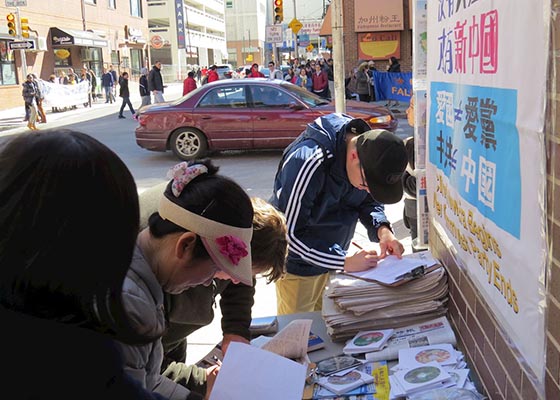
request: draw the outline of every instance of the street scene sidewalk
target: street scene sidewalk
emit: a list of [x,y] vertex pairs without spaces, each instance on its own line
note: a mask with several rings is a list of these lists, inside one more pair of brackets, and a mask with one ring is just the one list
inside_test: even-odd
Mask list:
[[[72,109],[61,112],[53,112],[49,106],[44,105],[47,120],[47,124],[38,124],[38,127],[44,129],[49,128],[52,122],[62,121],[68,117],[80,115],[93,110],[100,110],[99,116],[104,116],[113,113],[117,113],[121,104],[121,99],[118,95],[118,87],[117,90],[116,103],[105,103],[105,97],[99,97],[92,103],[92,108],[78,105],[76,109]],[[21,104],[14,105],[14,107],[0,111],[0,135],[12,134],[21,131],[27,130],[27,124],[24,120],[25,114],[24,104],[22,99]],[[167,84],[164,95],[166,101],[171,101],[179,98],[182,94],[183,83],[174,83]],[[134,107],[139,106],[141,100],[138,88],[138,83],[131,81],[130,84],[131,101]],[[408,103],[401,102],[396,106],[388,107],[397,118],[405,118]],[[384,107],[388,101],[384,100],[373,103]]]
[[[118,87],[115,103],[105,103],[105,97],[100,97],[92,102],[92,107],[85,107],[81,104],[75,109],[59,112],[53,112],[49,106],[44,105],[47,120],[47,124],[38,124],[38,127],[44,129],[49,128],[52,122],[56,122],[63,121],[68,118],[78,116],[96,110],[96,116],[105,116],[113,113],[117,114],[123,100],[118,95]],[[24,120],[25,114],[24,104],[22,99],[21,103],[11,108],[4,110],[0,110],[0,135],[17,133],[21,130],[27,130]],[[174,100],[182,95],[182,83],[169,83],[165,89],[164,96],[166,101]],[[130,82],[131,103],[136,107],[140,105],[141,101],[137,82]]]

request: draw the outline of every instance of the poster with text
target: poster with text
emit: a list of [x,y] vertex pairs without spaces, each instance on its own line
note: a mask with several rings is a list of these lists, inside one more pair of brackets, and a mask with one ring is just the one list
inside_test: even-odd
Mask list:
[[427,194],[432,221],[437,231],[452,247],[458,262],[465,270],[524,360],[541,382],[544,378],[544,339],[545,267],[547,252],[545,232],[545,158],[543,133],[546,93],[550,0],[523,1],[519,0],[469,1],[438,0],[428,2],[428,67]]

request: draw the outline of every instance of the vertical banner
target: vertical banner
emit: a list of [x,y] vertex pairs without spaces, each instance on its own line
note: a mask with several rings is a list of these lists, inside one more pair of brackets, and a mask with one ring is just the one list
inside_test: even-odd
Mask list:
[[179,49],[185,49],[185,32],[184,13],[185,11],[183,5],[183,0],[175,0],[175,11],[177,31],[177,43]]
[[[525,361],[540,381],[544,381],[544,317],[545,291],[544,283],[547,249],[545,232],[546,212],[544,203],[546,175],[543,128],[546,98],[546,70],[548,55],[550,0],[535,0],[528,2],[519,0],[469,1],[438,0],[428,2],[427,66],[428,94],[427,192],[431,219],[439,234],[450,243],[458,262],[466,271]],[[528,64],[523,60],[539,60]]]

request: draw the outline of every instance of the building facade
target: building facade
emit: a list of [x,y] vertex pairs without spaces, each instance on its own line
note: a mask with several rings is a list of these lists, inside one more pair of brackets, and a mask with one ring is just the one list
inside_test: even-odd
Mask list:
[[[82,67],[90,68],[98,76],[102,75],[103,68],[112,65],[119,73],[127,70],[133,77],[138,75],[141,68],[149,65],[148,39],[148,25],[146,15],[147,5],[146,0],[129,0],[125,1],[107,0],[62,0],[55,2],[44,2],[37,0],[27,0],[27,6],[19,8],[20,18],[27,18],[29,27],[29,37],[24,40],[9,34],[7,22],[0,27],[0,95],[5,100],[0,103],[0,109],[10,108],[22,102],[21,85],[25,80],[26,73],[33,73],[45,81],[53,74],[59,76],[70,68],[74,69],[78,74]],[[16,12],[16,8],[0,6],[0,12],[5,15]],[[26,50],[11,50],[14,45],[19,43],[32,47]]]
[[164,81],[182,81],[193,65],[206,66],[227,63],[228,57],[226,42],[226,30],[224,6],[224,0],[147,0],[148,19],[150,43],[150,54],[153,61],[160,60],[163,65]]
[[270,11],[272,0],[228,0],[226,4],[225,12],[226,18],[227,48],[229,61],[233,66],[238,67],[256,62],[261,65],[266,63],[265,56],[265,28],[268,20],[267,16]]

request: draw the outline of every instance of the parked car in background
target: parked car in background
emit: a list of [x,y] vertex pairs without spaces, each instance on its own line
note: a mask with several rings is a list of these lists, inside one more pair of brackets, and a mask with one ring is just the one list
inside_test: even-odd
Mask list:
[[[179,159],[188,160],[202,157],[211,151],[249,149],[282,149],[290,143],[305,129],[306,125],[320,116],[335,112],[334,104],[304,89],[285,81],[253,78],[220,80],[202,86],[173,102],[153,104],[142,108],[138,116],[138,126],[135,131],[136,141],[140,147],[155,151],[164,151],[171,150]],[[380,128],[395,132],[398,123],[391,111],[386,108],[370,103],[348,100],[346,114],[365,120],[373,129]]]
[[232,66],[229,64],[225,65],[217,65],[217,72],[219,76],[220,79],[228,79],[232,78],[233,70]]

